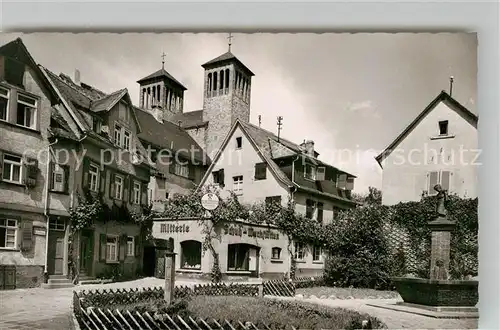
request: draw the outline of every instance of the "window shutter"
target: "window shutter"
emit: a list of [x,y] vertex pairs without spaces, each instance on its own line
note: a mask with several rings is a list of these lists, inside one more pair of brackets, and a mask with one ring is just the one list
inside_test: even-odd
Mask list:
[[195,169],[196,169],[194,165],[190,164],[188,164],[188,178],[191,180],[195,180]]
[[220,169],[219,172],[219,184],[222,186],[226,185],[224,183],[224,169]]
[[63,166],[64,176],[64,192],[67,193],[69,192],[69,185],[70,169],[69,165],[65,165]]
[[317,168],[316,176],[316,180],[319,181],[323,181],[325,180],[325,176],[326,168],[323,166],[321,166]]
[[347,177],[346,184],[346,190],[353,190],[354,186],[354,177],[349,177],[348,179]]
[[261,180],[266,179],[267,164],[265,163],[259,163],[255,164],[255,179],[257,180]]
[[171,160],[169,166],[169,173],[174,174],[175,174],[175,159],[171,158]]
[[32,249],[33,243],[33,223],[30,221],[25,221],[27,222],[23,222],[22,235],[22,241],[21,246],[22,250],[27,251]]
[[317,208],[317,221],[319,222],[323,222],[323,203],[318,203]]
[[84,158],[83,162],[83,166],[82,170],[83,174],[82,182],[82,186],[84,189],[88,188],[89,184],[89,170],[90,162],[88,158]]
[[129,192],[129,197],[128,199],[131,204],[133,203],[134,191],[134,179],[133,177],[129,177],[129,182],[128,186]]
[[126,175],[123,180],[124,180],[123,185],[123,195],[122,197],[124,202],[128,201],[129,197],[129,182],[131,181],[129,175]]
[[436,171],[434,171],[429,173],[429,179],[428,194],[431,195],[435,193],[434,188],[435,185],[438,184],[438,172]]
[[450,188],[450,178],[451,172],[449,171],[442,171],[441,174],[441,185],[443,189],[449,192]]
[[99,176],[100,174],[100,185],[99,189],[102,194],[105,194],[106,180],[106,170],[104,168],[100,171]]
[[[55,180],[54,173],[54,163],[51,161],[49,161],[49,172],[50,174],[48,179],[49,181],[49,189],[52,190],[54,189],[54,178]],[[66,178],[66,172],[65,175],[65,181],[67,181]]]
[[343,189],[347,188],[346,187],[346,183],[347,175],[345,174],[341,174],[339,175],[338,176],[337,187]]
[[148,203],[148,185],[145,183],[141,183],[142,192],[141,193],[141,204],[143,205],[147,205]]
[[2,180],[3,176],[3,153],[1,149],[0,151],[0,181]]
[[110,172],[110,182],[109,197],[113,199],[115,195],[115,174],[114,172]]
[[99,243],[100,241],[99,248],[99,261],[106,261],[106,248],[107,238],[106,234],[100,234],[100,236]]
[[125,260],[126,253],[127,247],[127,237],[126,235],[122,235],[119,237],[118,248],[119,256],[119,260],[121,261]]
[[136,257],[140,256],[140,244],[139,239],[140,241],[140,236],[135,236],[134,240],[135,248],[135,255]]

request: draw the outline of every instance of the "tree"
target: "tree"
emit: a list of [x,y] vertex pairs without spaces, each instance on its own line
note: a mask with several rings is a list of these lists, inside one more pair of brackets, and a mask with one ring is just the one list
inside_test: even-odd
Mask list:
[[382,203],[382,191],[374,187],[370,186],[368,189],[368,193],[361,194],[355,193],[351,194],[353,198],[358,204],[371,206],[372,205],[381,205]]

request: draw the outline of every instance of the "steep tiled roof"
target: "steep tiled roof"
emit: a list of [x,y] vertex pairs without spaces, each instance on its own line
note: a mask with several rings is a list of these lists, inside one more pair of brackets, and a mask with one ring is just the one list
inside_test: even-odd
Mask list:
[[56,124],[54,125],[51,123],[50,133],[54,136],[61,137],[73,140],[75,140],[78,138],[76,136],[69,126],[65,119],[64,119],[56,108],[52,107],[51,110],[51,120]]
[[184,90],[186,90],[188,89],[184,86],[169,73],[165,70],[163,68],[159,70],[137,81],[139,83],[144,82],[151,79],[164,77],[172,81],[178,85]]
[[224,62],[233,61],[237,63],[246,70],[249,75],[252,76],[255,74],[246,66],[233,54],[229,51],[207,62],[202,65],[203,68],[208,68],[218,64],[222,64]]
[[[301,154],[309,159],[313,164],[320,165],[331,167],[333,166],[318,159],[304,154],[302,148],[298,145],[286,139],[279,138],[273,133],[250,123],[240,122],[245,128],[248,133],[259,147],[262,153],[266,153],[269,158],[272,159],[291,156]],[[350,176],[356,177],[353,175],[337,168],[335,169],[341,172],[347,174]]]
[[182,113],[175,116],[171,119],[169,120],[173,123],[177,125],[181,122],[181,126],[186,129],[197,127],[201,127],[209,123],[207,122],[209,121],[204,121],[203,118],[203,110],[197,110],[195,111],[191,111]]
[[91,103],[91,105],[90,110],[94,112],[107,111],[111,108],[128,92],[127,89],[121,89]]
[[143,131],[138,135],[141,140],[146,141],[157,147],[178,152],[179,156],[188,157],[197,161],[202,162],[208,165],[210,161],[209,157],[193,138],[181,127],[171,122],[165,121],[162,123],[158,122],[151,114],[136,107],[135,110],[136,114]]

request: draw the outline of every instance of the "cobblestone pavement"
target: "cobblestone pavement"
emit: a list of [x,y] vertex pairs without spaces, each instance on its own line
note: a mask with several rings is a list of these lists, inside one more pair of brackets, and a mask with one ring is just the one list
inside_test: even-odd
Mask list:
[[[153,278],[147,278],[134,281],[105,284],[101,284],[77,286],[71,288],[51,289],[33,288],[35,289],[21,289],[5,291],[0,291],[0,330],[29,329],[46,330],[66,330],[71,329],[71,308],[73,291],[96,289],[123,288],[130,288],[160,286],[164,284],[164,280]],[[177,281],[176,285],[193,285],[197,282],[189,281]]]
[[[130,288],[160,286],[164,284],[163,280],[152,278],[147,278],[134,281],[116,283],[93,285],[77,286],[72,288],[54,289],[21,289],[9,291],[0,291],[0,330],[20,329],[59,330],[71,329],[71,308],[72,294],[74,290],[104,289],[115,288]],[[346,300],[318,299],[299,299],[305,301],[333,307],[340,307],[350,309],[369,314],[378,318],[382,321],[391,329],[477,329],[477,319],[439,319],[390,310],[365,305],[378,300],[362,300],[358,299]],[[197,282],[189,281],[177,281],[176,285],[193,285]],[[298,299],[296,298],[280,298],[284,299]],[[382,300],[387,302],[392,300]]]
[[386,324],[389,329],[478,329],[478,319],[441,319],[402,312],[375,307],[366,305],[369,303],[396,303],[398,299],[386,299],[382,300],[378,299],[367,300],[361,299],[340,300],[334,299],[319,299],[283,298],[279,298],[287,300],[298,300],[327,306],[345,308],[368,314],[377,318]]

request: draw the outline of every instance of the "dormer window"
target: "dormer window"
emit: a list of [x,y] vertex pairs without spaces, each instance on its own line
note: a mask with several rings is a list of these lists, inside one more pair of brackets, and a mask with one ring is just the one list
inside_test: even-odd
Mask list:
[[33,98],[20,94],[18,94],[17,99],[17,124],[26,127],[35,129],[36,118],[37,104],[37,100]]
[[119,125],[115,124],[114,133],[114,143],[119,146],[121,147],[121,137],[122,127]]
[[94,117],[92,119],[92,128],[94,132],[100,134],[101,132],[101,126],[102,126],[101,122],[98,118]]
[[310,164],[305,164],[304,173],[304,178],[311,180],[316,180],[316,167]]
[[9,97],[9,90],[5,88],[1,87],[0,88],[0,120],[7,121],[8,119]]
[[115,124],[114,135],[114,143],[119,147],[128,150],[130,150],[131,142],[131,133],[124,128],[117,124]]
[[236,147],[237,149],[241,149],[242,147],[242,137],[236,137]]
[[439,121],[439,135],[448,135],[448,120],[444,120],[446,121]]

